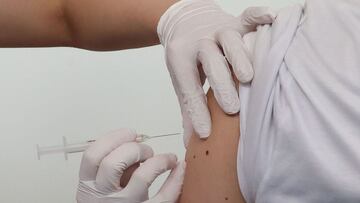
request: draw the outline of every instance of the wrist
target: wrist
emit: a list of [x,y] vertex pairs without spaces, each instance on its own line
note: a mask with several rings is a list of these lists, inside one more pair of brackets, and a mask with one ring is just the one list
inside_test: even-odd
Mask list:
[[140,12],[145,12],[138,16],[145,16],[145,18],[141,19],[140,18],[140,22],[144,23],[144,25],[152,34],[157,42],[159,42],[159,40],[157,36],[157,29],[158,23],[161,17],[172,5],[176,4],[179,0],[154,0],[150,1],[148,0],[144,0],[142,4],[138,6],[142,7],[147,9],[146,10],[142,10],[141,8]]
[[185,23],[190,20],[192,20],[192,17],[198,15],[196,14],[212,11],[210,12],[217,11],[221,11],[221,8],[212,0],[181,0],[168,8],[161,17],[158,23],[157,28],[157,32],[159,40],[162,45],[166,46],[167,43],[173,31],[175,26],[179,26],[179,24]]

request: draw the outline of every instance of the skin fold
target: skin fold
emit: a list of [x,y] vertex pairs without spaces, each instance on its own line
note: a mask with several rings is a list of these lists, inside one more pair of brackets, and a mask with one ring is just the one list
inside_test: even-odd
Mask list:
[[216,101],[212,90],[210,90],[207,95],[208,104],[212,120],[212,132],[210,136],[207,140],[201,140],[198,136],[193,135],[188,146],[186,156],[187,167],[185,177],[182,195],[178,203],[245,203],[240,191],[237,174],[237,156],[238,144],[240,136],[239,123],[239,115],[228,115],[223,112]]

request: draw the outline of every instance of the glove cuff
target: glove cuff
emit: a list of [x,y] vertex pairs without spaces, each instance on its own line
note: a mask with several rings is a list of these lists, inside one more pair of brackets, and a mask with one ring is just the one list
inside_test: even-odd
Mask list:
[[166,48],[167,43],[170,39],[174,29],[178,23],[190,18],[192,16],[208,11],[221,11],[221,8],[212,0],[182,0],[169,7],[168,9],[161,17],[158,24],[157,29],[158,36],[161,43]]

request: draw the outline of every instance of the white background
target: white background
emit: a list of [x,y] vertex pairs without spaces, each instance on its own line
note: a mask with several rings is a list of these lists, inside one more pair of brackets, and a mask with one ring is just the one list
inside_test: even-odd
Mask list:
[[[135,128],[138,132],[154,135],[164,133],[181,132],[181,120],[180,113],[176,98],[164,63],[162,47],[156,46],[148,48],[124,51],[101,53],[68,48],[28,49],[0,49],[0,202],[13,203],[70,203],[75,202],[75,193],[77,186],[77,177],[81,154],[70,155],[69,160],[65,161],[62,155],[49,155],[38,161],[36,157],[35,144],[43,146],[61,144],[62,136],[66,136],[70,142],[77,142],[99,137],[109,131],[123,127]],[[268,5],[278,8],[300,0],[224,0],[219,3],[228,11],[235,15],[239,14],[246,7],[256,5]],[[174,152],[182,159],[185,153],[181,136],[154,141],[149,143],[157,153],[166,152]],[[161,184],[163,177],[152,186],[153,194]]]

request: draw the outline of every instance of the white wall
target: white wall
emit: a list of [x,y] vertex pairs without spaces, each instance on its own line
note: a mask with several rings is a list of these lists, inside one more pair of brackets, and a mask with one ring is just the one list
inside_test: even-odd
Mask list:
[[[151,135],[181,131],[181,119],[176,97],[173,91],[163,59],[162,46],[150,47],[150,48],[116,52],[99,53],[67,48],[35,49],[0,49],[0,182],[0,202],[15,203],[65,203],[75,202],[74,196],[77,185],[77,176],[81,154],[71,155],[66,162],[62,155],[53,155],[45,157],[40,161],[36,160],[35,145],[39,144],[43,146],[61,144],[61,137],[66,136],[71,143],[97,137],[111,130],[123,127],[130,127]],[[236,15],[245,7],[253,5],[271,5],[278,7],[298,1],[280,0],[248,0],[244,1],[236,0],[224,0],[219,3],[228,11]],[[181,159],[185,156],[181,137],[163,139],[149,143],[158,152],[176,152]],[[158,188],[162,180],[159,180],[152,189],[152,193]]]

